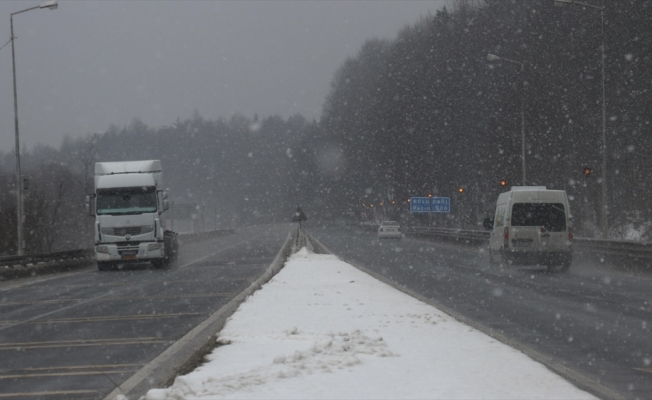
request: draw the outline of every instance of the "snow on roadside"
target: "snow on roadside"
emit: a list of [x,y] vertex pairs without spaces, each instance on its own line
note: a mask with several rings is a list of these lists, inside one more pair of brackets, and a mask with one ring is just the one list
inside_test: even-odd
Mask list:
[[592,395],[580,390],[525,355],[458,321],[438,310],[375,279],[331,255],[315,255],[304,248],[289,259],[282,271],[244,303],[229,320],[217,339],[223,344],[207,356],[208,362],[187,375],[178,377],[169,389],[151,389],[143,398],[147,400],[244,399],[321,399],[330,398],[383,399],[415,399],[419,398],[464,399],[486,398],[515,399],[595,399]]

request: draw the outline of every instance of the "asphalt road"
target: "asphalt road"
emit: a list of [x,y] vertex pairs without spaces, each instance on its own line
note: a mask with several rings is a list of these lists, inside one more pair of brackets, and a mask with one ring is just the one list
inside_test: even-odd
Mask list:
[[0,398],[69,400],[76,399],[101,399],[129,377],[246,288],[267,269],[285,241],[290,228],[288,224],[281,226],[242,229],[235,234],[201,242],[181,245],[179,260],[169,268],[160,270],[134,265],[119,271],[101,272],[94,268],[74,272],[0,283]]
[[[367,232],[351,227],[307,227],[309,233],[342,259],[367,268],[409,289],[437,302],[534,350],[629,398],[652,398],[652,280],[649,275],[630,275],[615,272],[585,260],[575,259],[569,273],[547,273],[539,269],[527,268],[490,268],[486,252],[482,249],[443,244],[422,239],[406,238],[400,241],[378,241],[375,232]],[[518,379],[518,371],[514,371],[513,379]]]

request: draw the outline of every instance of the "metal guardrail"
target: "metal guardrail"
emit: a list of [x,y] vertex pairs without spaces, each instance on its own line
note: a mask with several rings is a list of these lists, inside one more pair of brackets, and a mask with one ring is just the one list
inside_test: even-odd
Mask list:
[[25,267],[32,265],[37,265],[42,263],[63,262],[67,262],[71,260],[82,260],[89,259],[94,257],[94,249],[79,249],[77,250],[65,251],[42,254],[27,255],[19,256],[8,256],[0,257],[0,267],[10,267],[19,265]]
[[423,227],[408,227],[405,233],[406,235],[435,237],[440,240],[456,242],[471,245],[477,245],[488,244],[490,235],[490,231],[482,231],[466,230],[445,228]]
[[[640,242],[624,240],[610,240],[578,237],[574,237],[573,242],[574,252],[590,255],[607,257],[624,258],[631,260],[649,261],[652,260],[652,242]],[[405,234],[418,237],[431,237],[441,241],[454,242],[467,245],[487,245],[490,237],[490,231],[480,231],[443,228],[423,227],[407,227]]]
[[0,280],[36,275],[43,272],[52,272],[69,270],[90,265],[94,260],[94,249],[76,249],[78,250],[64,251],[42,254],[34,254],[19,256],[10,256],[0,257]]
[[[38,272],[53,272],[82,266],[94,262],[95,258],[95,253],[93,248],[89,249],[81,249],[41,254],[34,254],[19,256],[6,256],[0,257],[0,279],[32,275]],[[181,242],[190,240],[207,239],[234,233],[234,229],[224,229],[212,231],[189,234],[179,234],[177,239]]]
[[652,243],[648,242],[639,242],[623,240],[610,240],[586,238],[577,237],[573,239],[575,252],[600,255],[604,256],[621,257],[626,257],[630,259],[646,261],[652,260]]

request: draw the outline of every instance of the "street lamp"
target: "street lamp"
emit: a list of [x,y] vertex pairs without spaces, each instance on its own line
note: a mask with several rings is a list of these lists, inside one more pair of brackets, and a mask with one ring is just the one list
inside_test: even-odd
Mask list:
[[597,6],[573,0],[554,0],[554,5],[561,6],[569,4],[592,8],[600,11],[601,21],[601,58],[602,80],[602,183],[602,199],[601,216],[602,234],[603,238],[607,238],[608,231],[607,210],[607,156],[606,133],[606,104],[605,81],[605,61],[604,28],[604,6],[602,7]]
[[15,59],[15,38],[13,30],[13,16],[30,10],[46,8],[52,10],[56,9],[58,5],[56,0],[50,0],[38,6],[29,8],[16,12],[10,14],[11,39],[12,47],[13,86],[14,102],[15,128],[15,141],[16,163],[16,182],[17,204],[17,245],[18,255],[23,255],[24,251],[23,226],[24,221],[23,200],[23,184],[21,176],[20,159],[19,132],[17,101],[16,68]]
[[[526,171],[525,148],[525,130],[524,107],[524,86],[523,75],[522,77],[521,98],[521,125],[522,147],[521,158],[522,156],[522,185],[525,186],[526,184]],[[515,64],[520,65],[520,70],[522,76],[524,64],[524,63],[517,61],[505,58],[492,54],[487,54],[487,61],[506,61]]]

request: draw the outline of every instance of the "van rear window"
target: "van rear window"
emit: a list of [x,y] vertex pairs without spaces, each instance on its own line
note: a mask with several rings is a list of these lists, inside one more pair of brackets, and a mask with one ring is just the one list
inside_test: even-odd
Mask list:
[[544,226],[546,230],[554,232],[566,231],[566,218],[564,205],[560,203],[514,203],[512,209],[511,226]]

